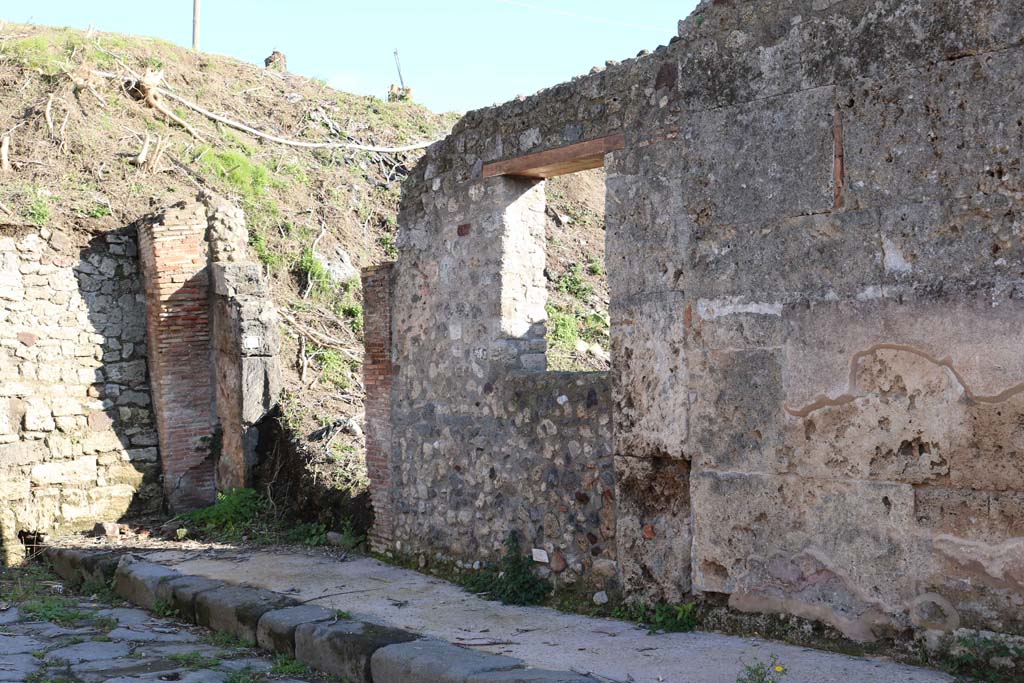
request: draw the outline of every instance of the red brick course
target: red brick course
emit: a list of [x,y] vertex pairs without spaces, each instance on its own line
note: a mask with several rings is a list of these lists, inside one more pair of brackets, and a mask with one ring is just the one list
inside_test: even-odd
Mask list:
[[364,368],[366,431],[366,460],[371,486],[371,498],[374,509],[374,525],[369,537],[374,551],[383,552],[390,549],[393,536],[393,515],[390,482],[389,456],[391,445],[391,392],[393,373],[391,358],[391,308],[390,299],[393,262],[361,270],[364,302]]
[[173,510],[187,510],[211,504],[215,499],[214,457],[210,453],[209,443],[202,440],[212,436],[215,423],[210,357],[210,335],[206,231],[207,221],[204,207],[198,204],[178,204],[139,227],[139,249],[147,300],[147,333],[149,341],[149,369],[159,438],[165,495]]

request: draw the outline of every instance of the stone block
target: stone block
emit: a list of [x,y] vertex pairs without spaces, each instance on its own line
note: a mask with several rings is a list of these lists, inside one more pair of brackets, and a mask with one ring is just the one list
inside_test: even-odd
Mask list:
[[273,652],[285,653],[290,656],[295,656],[295,632],[297,627],[303,624],[328,621],[336,618],[336,613],[326,608],[314,605],[300,605],[267,612],[260,617],[257,627],[257,636],[256,641],[261,648]]
[[152,610],[157,599],[157,589],[161,582],[182,576],[178,572],[161,565],[145,562],[132,561],[127,557],[122,559],[115,573],[114,582],[114,592],[121,597],[130,602],[145,609]]
[[95,484],[97,479],[97,461],[95,456],[86,456],[72,460],[42,463],[33,466],[31,472],[31,479],[34,485],[62,484],[73,486],[80,486],[88,484]]
[[55,572],[66,581],[74,583],[83,579],[83,563],[88,554],[86,552],[68,548],[48,548],[47,552],[47,556]]
[[397,683],[463,683],[475,675],[492,673],[522,667],[522,661],[514,658],[468,650],[443,641],[424,639],[382,647],[373,654],[371,661],[372,676],[374,681],[387,681]]
[[196,610],[196,597],[202,593],[224,587],[224,582],[195,576],[179,576],[160,583],[156,590],[156,599],[173,607],[181,618],[192,623],[197,623]]
[[373,683],[374,679],[371,670],[371,659],[374,653],[386,646],[415,640],[418,636],[401,630],[357,621],[341,621],[330,624],[304,624],[297,626],[295,633],[295,657],[312,668],[337,676],[351,683]]
[[260,617],[268,611],[294,605],[294,600],[273,592],[259,589],[229,586],[219,588],[201,592],[196,595],[195,602],[196,623],[220,632],[227,632],[245,641],[255,643],[257,639],[256,631]]
[[515,670],[486,672],[470,675],[465,679],[465,683],[598,683],[598,679],[568,671],[554,671],[528,668]]

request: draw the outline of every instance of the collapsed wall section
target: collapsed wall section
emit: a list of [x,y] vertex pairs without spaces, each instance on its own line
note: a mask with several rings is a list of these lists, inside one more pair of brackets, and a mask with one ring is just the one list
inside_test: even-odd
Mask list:
[[0,225],[0,554],[0,564],[20,561],[24,551],[19,534],[53,534],[91,528],[97,520],[117,519],[129,512],[150,512],[161,509],[160,466],[147,370],[144,297],[139,271],[135,230],[129,228],[113,231],[83,243],[63,232],[31,226]]
[[[431,148],[405,184],[393,294],[391,491],[397,544],[466,557],[495,540],[522,507],[522,497],[507,496],[500,473],[532,459],[547,441],[529,444],[520,431],[552,418],[540,389],[534,413],[511,411],[532,335],[507,336],[502,275],[516,255],[501,248],[510,211],[521,216],[534,186],[522,178],[481,178],[483,164],[624,132],[626,148],[607,155],[607,266],[612,324],[611,410],[614,427],[617,577],[629,597],[675,601],[692,592],[725,593],[738,609],[781,612],[821,619],[856,639],[868,640],[909,627],[950,632],[961,625],[1022,633],[1024,519],[1023,360],[1022,201],[1024,5],[1006,0],[982,3],[879,0],[834,3],[771,0],[757,3],[703,2],[670,46],[521,100],[466,115],[447,139]],[[549,482],[530,470],[516,488],[538,490]],[[556,471],[574,473],[578,460],[555,461]],[[555,452],[563,452],[560,429],[550,434]]]

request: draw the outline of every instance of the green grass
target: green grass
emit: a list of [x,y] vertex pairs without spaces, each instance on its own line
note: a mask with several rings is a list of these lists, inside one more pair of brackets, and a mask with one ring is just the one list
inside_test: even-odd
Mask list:
[[352,620],[353,618],[352,614],[348,611],[339,609],[335,611],[336,618],[340,620]]
[[270,183],[270,172],[265,166],[250,159],[245,152],[234,149],[222,149],[208,148],[199,160],[200,166],[208,173],[224,180],[229,187],[246,199],[252,200],[265,194]]
[[152,611],[158,616],[166,618],[177,618],[179,615],[178,610],[169,602],[162,600],[157,600],[154,605]]
[[315,355],[320,364],[322,380],[340,390],[347,390],[352,384],[353,361],[338,351],[331,349],[319,349]]
[[74,602],[68,598],[60,595],[54,595],[31,599],[23,603],[20,607],[21,614],[36,620],[53,622],[63,626],[72,626],[90,619],[90,615],[74,608]]
[[557,287],[559,291],[568,294],[581,301],[587,300],[593,293],[593,287],[586,282],[583,276],[582,268],[578,263],[560,277]]
[[271,670],[272,674],[295,675],[303,675],[307,674],[309,670],[306,664],[292,657],[285,654],[280,654],[274,657],[274,664]]
[[259,261],[273,271],[279,270],[284,266],[285,260],[283,255],[275,251],[270,247],[265,233],[254,230],[250,230],[250,234],[249,243],[255,252]]
[[507,540],[505,554],[497,565],[489,565],[477,572],[463,577],[461,583],[467,590],[510,605],[534,605],[543,603],[552,591],[552,585],[545,579],[541,579],[534,574],[532,558],[523,553],[516,535],[512,533]]
[[26,209],[25,216],[31,221],[38,226],[44,226],[50,219],[52,214],[49,202],[46,197],[40,195],[36,195],[32,202]]
[[266,511],[267,500],[254,489],[234,489],[226,492],[218,493],[217,500],[214,505],[191,512],[183,516],[187,522],[208,533],[237,537],[252,529],[258,517]]

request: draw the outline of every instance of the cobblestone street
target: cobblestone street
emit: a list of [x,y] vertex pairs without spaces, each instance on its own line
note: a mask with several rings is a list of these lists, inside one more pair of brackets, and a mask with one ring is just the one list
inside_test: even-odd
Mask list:
[[104,592],[96,595],[76,595],[65,589],[63,583],[41,570],[8,570],[3,578],[0,608],[0,683],[128,683],[134,681],[176,681],[191,683],[235,683],[325,681],[332,679],[309,672],[303,664],[287,657],[261,656],[256,649],[204,628],[186,625],[167,617],[158,617],[146,611],[125,606]]

